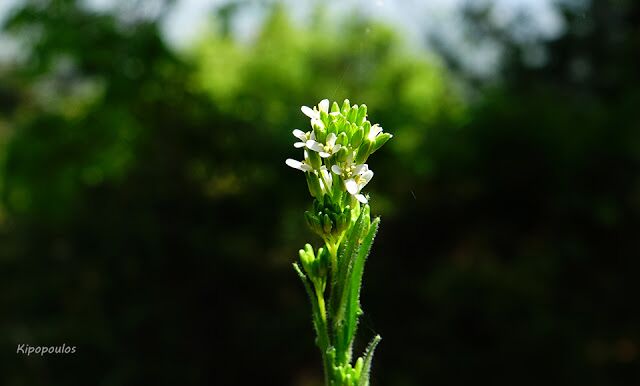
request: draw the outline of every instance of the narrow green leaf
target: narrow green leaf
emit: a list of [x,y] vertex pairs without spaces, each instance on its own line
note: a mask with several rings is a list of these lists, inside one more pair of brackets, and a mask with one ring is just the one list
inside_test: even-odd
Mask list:
[[370,251],[379,226],[380,218],[376,218],[371,224],[366,235],[362,240],[356,257],[354,260],[351,275],[349,278],[349,292],[346,304],[346,313],[345,318],[347,330],[346,339],[345,343],[350,344],[355,336],[355,332],[357,328],[358,314],[360,307],[359,300],[365,263]]
[[364,362],[363,367],[358,386],[369,386],[370,373],[372,362],[373,356],[375,349],[381,340],[380,335],[376,335],[369,344],[364,354]]
[[357,242],[364,224],[364,211],[361,211],[360,215],[354,224],[348,229],[340,246],[338,252],[338,268],[336,277],[332,278],[333,282],[330,303],[331,310],[334,317],[334,322],[340,319],[343,312],[340,311],[342,301],[344,296],[343,291],[346,284],[352,257],[357,246]]
[[306,275],[302,271],[297,263],[293,263],[294,269],[302,281],[308,296],[311,303],[312,313],[312,319],[315,331],[316,331],[318,347],[322,350],[324,350],[328,344],[328,338],[324,330],[322,321],[320,318],[320,312],[317,300],[313,291],[312,290],[310,281]]
[[357,219],[349,228],[338,251],[338,268],[336,277],[334,278],[333,289],[330,300],[334,326],[334,330],[338,335],[343,336],[340,326],[344,326],[345,306],[348,296],[348,289],[350,273],[352,269],[354,256],[356,256],[359,244],[358,241],[361,237],[363,230],[366,226],[368,221],[368,211],[362,209]]

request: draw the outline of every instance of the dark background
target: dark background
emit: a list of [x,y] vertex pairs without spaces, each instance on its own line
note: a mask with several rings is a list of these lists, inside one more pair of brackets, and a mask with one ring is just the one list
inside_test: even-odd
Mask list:
[[[318,241],[304,226],[303,212],[311,203],[302,175],[284,165],[286,157],[300,158],[290,130],[308,124],[298,108],[328,98],[368,104],[371,119],[396,136],[369,162],[376,175],[369,187],[373,213],[382,216],[381,228],[365,273],[360,346],[378,332],[384,337],[374,360],[373,385],[640,385],[639,233],[640,225],[640,8],[634,0],[594,1],[581,8],[557,5],[567,27],[556,37],[537,43],[547,60],[532,64],[526,60],[529,47],[486,18],[492,3],[463,8],[464,30],[471,42],[489,40],[506,50],[494,77],[482,77],[469,71],[437,35],[424,36],[433,49],[427,53],[406,45],[398,33],[363,16],[350,15],[332,21],[318,5],[314,21],[295,23],[284,6],[265,4],[266,20],[254,40],[240,43],[229,31],[233,15],[244,3],[228,3],[211,16],[212,26],[188,52],[177,53],[166,45],[157,28],[163,12],[151,18],[136,14],[134,5],[112,12],[93,12],[73,1],[28,1],[17,7],[3,25],[4,33],[20,41],[18,56],[0,65],[0,384],[11,385],[319,385],[321,368],[304,291],[290,265],[305,241]],[[14,354],[17,344],[78,346],[75,355],[37,357]]]

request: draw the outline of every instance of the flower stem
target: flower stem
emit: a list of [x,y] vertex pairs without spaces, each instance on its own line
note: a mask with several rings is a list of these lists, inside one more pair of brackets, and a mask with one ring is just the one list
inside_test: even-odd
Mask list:
[[323,366],[325,381],[325,385],[329,386],[329,379],[330,375],[329,372],[331,365],[328,361],[327,352],[330,345],[326,309],[324,295],[316,286],[315,290],[317,301],[320,325],[318,327],[318,345],[320,349],[322,357]]

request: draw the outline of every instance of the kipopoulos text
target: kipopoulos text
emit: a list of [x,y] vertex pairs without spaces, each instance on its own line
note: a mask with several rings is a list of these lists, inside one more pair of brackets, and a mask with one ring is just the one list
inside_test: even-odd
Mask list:
[[60,346],[32,346],[28,344],[17,344],[16,354],[26,354],[27,356],[34,355],[38,355],[42,356],[46,355],[65,354],[76,354],[76,346],[67,346],[65,343]]

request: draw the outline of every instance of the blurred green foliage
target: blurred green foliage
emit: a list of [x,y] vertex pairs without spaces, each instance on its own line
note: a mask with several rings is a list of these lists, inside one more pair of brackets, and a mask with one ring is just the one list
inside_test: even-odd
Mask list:
[[[371,184],[374,212],[383,215],[383,227],[365,277],[363,331],[380,332],[385,338],[377,354],[374,385],[454,385],[485,381],[495,385],[526,384],[635,385],[639,381],[640,315],[632,300],[639,291],[637,234],[640,226],[640,121],[638,6],[630,1],[593,5],[577,14],[564,10],[567,32],[547,45],[549,62],[533,69],[519,59],[519,48],[511,43],[500,83],[480,85],[462,82],[466,75],[446,70],[453,64],[408,48],[391,29],[351,15],[336,23],[318,9],[314,23],[303,27],[291,20],[282,8],[274,7],[254,42],[244,44],[213,28],[187,53],[179,56],[164,45],[155,19],[89,11],[72,1],[26,2],[4,27],[23,42],[20,60],[0,67],[0,329],[0,378],[5,385],[255,384],[316,385],[320,375],[304,293],[289,265],[309,233],[303,226],[307,188],[283,161],[295,154],[290,130],[307,124],[298,106],[314,104],[325,97],[368,104],[373,120],[395,134],[394,140],[373,162],[376,177]],[[79,346],[73,357],[23,357],[12,352],[17,344]],[[467,22],[472,27],[486,22],[481,19]]]

